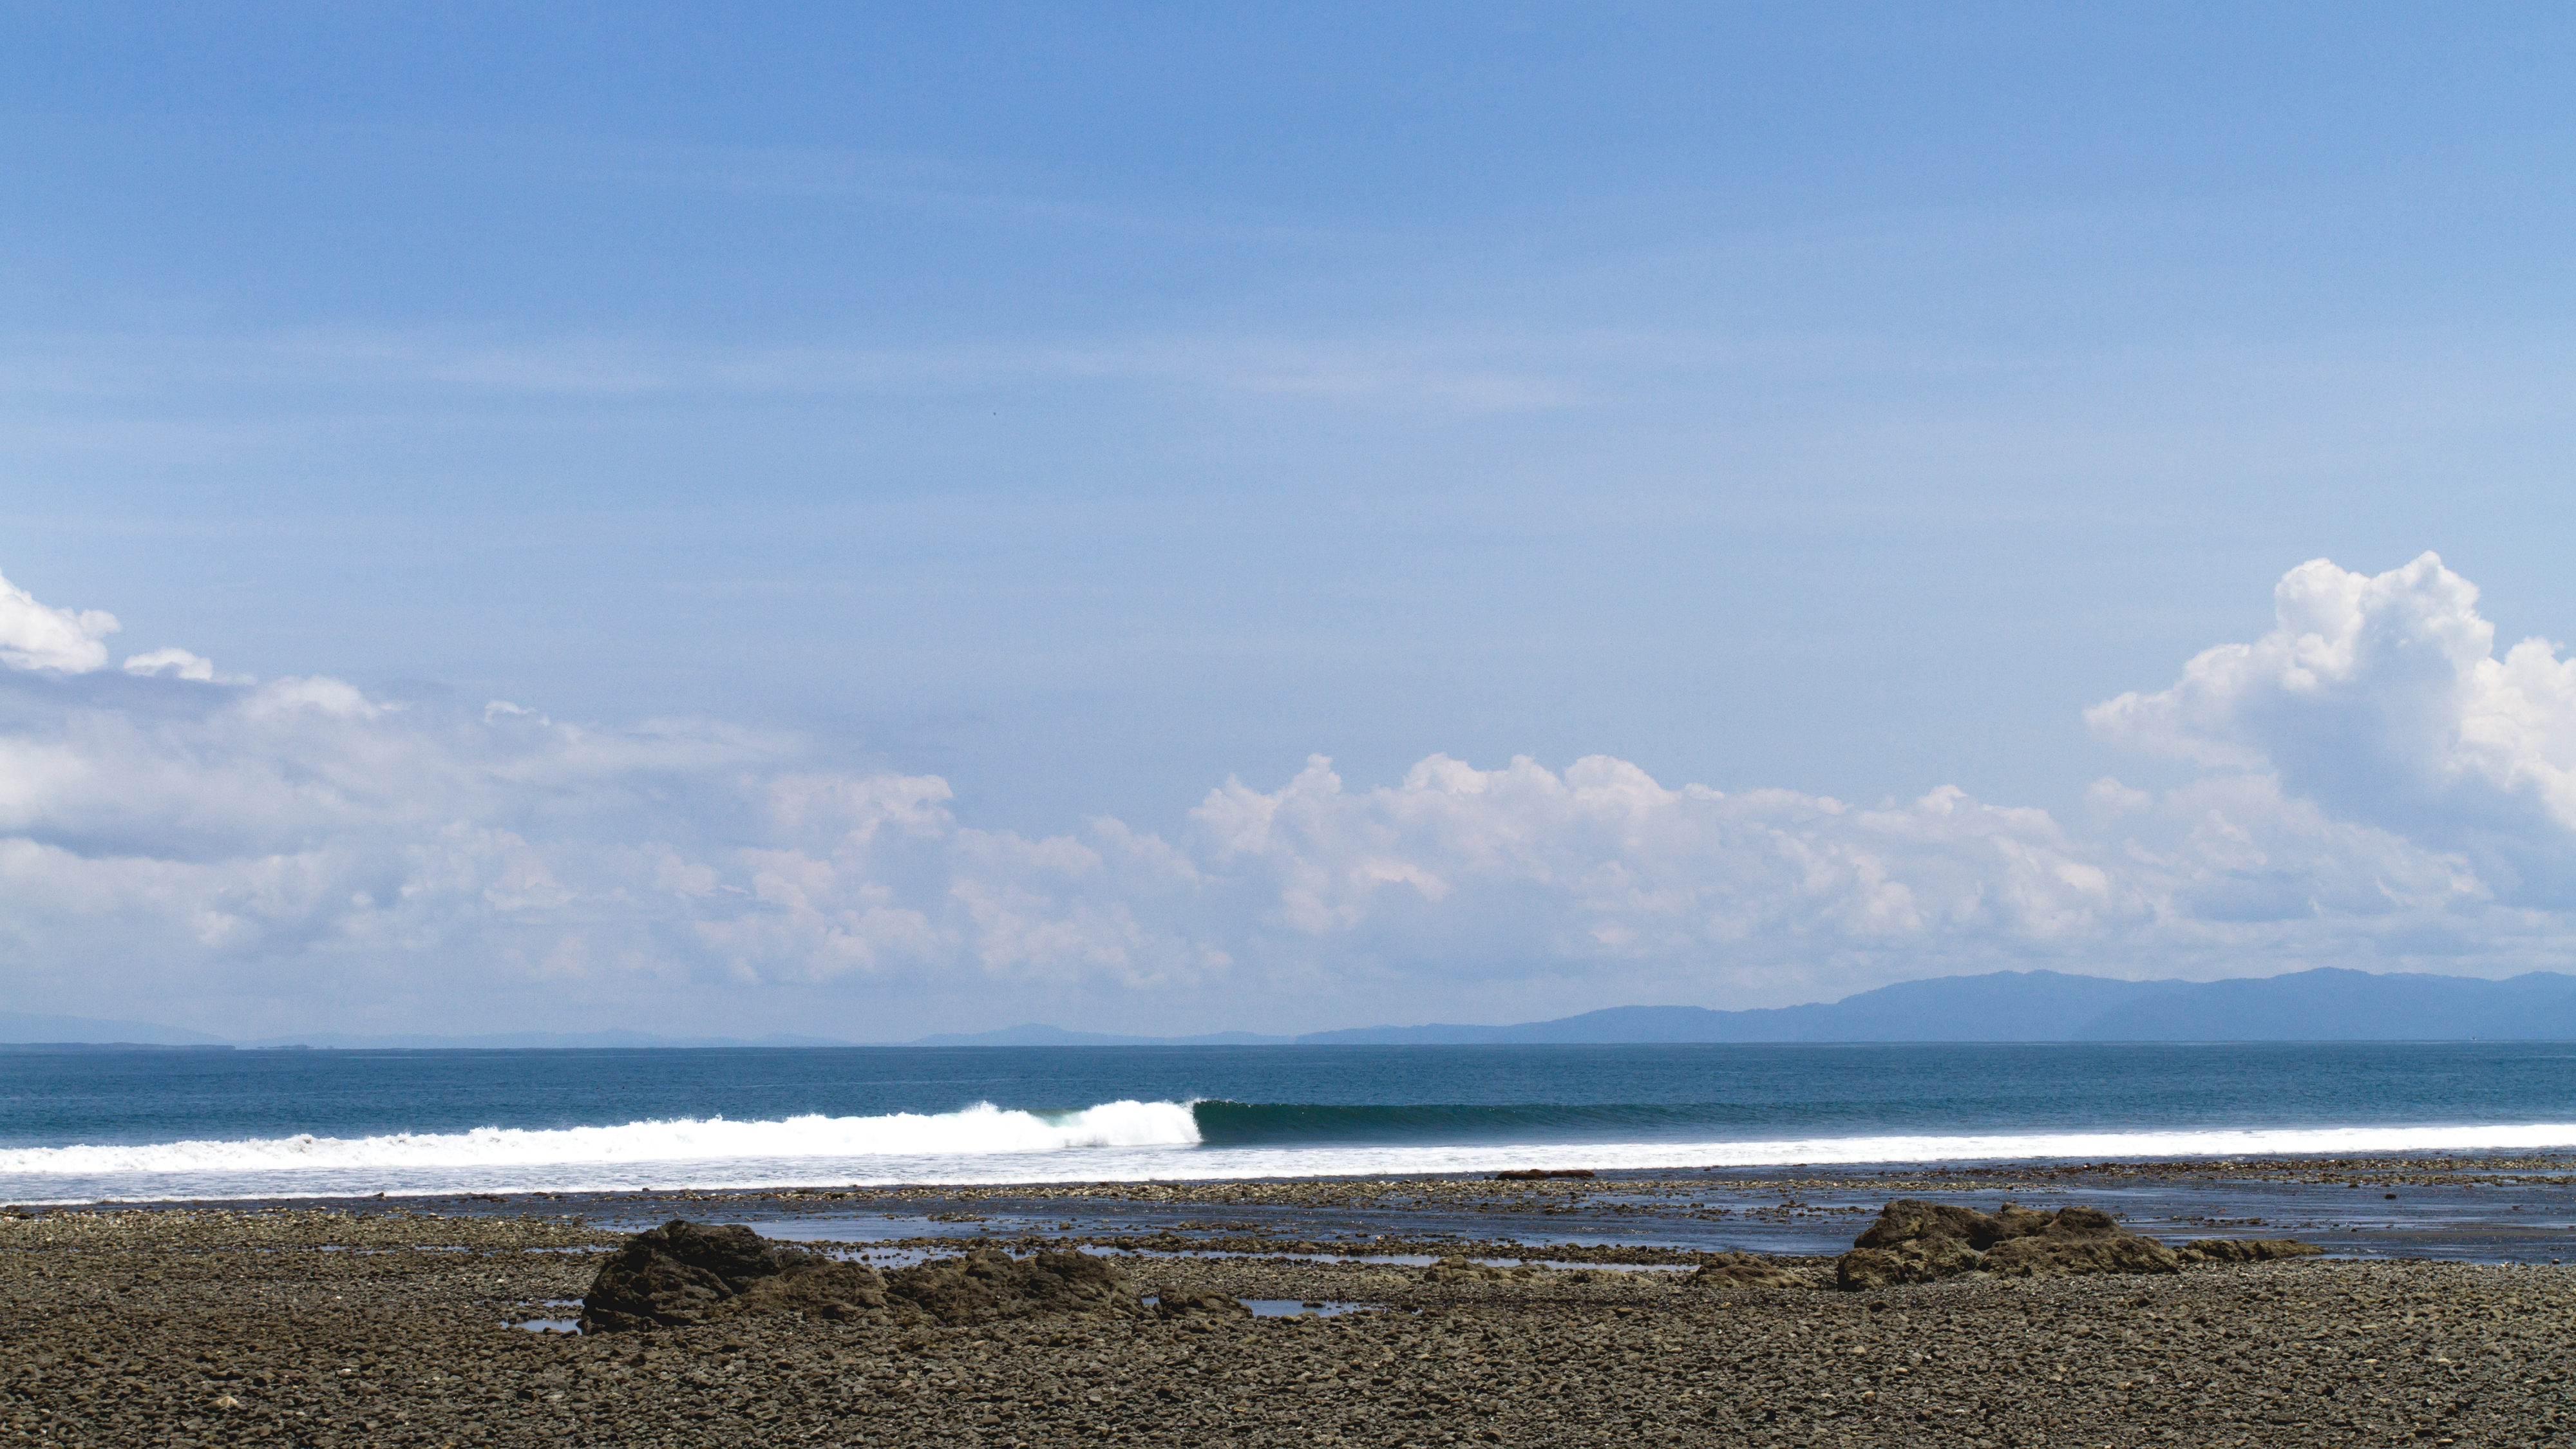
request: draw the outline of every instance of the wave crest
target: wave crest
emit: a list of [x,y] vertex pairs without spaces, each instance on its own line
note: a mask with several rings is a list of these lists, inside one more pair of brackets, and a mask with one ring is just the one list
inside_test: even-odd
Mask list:
[[409,1133],[353,1138],[302,1135],[280,1138],[0,1150],[0,1174],[196,1173],[333,1168],[510,1167],[803,1158],[860,1158],[1040,1153],[1073,1149],[1196,1145],[1201,1139],[1188,1103],[1123,1100],[1072,1112],[1005,1111],[985,1102],[954,1113],[842,1117],[810,1115],[771,1121],[731,1121],[721,1118],[640,1121],[614,1126],[553,1129],[482,1128],[460,1133]]

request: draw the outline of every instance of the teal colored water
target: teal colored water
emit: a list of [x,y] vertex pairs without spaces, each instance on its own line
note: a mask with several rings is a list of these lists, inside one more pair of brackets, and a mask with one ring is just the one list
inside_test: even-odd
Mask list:
[[13,1052],[0,1057],[0,1196],[26,1201],[369,1191],[555,1190],[859,1181],[986,1181],[1479,1170],[1562,1162],[1567,1146],[1601,1167],[2576,1146],[2576,1043],[2397,1044],[1155,1048],[348,1052]]

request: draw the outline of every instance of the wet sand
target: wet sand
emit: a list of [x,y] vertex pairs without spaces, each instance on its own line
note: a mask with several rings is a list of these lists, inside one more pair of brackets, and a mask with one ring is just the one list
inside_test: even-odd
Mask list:
[[[557,1195],[540,1200],[545,1211],[577,1213],[595,1223],[639,1229],[675,1216],[755,1223],[767,1234],[853,1242],[923,1236],[1068,1239],[1152,1251],[1294,1251],[1335,1255],[1541,1249],[1548,1258],[1609,1263],[1695,1263],[1720,1250],[1800,1255],[1839,1253],[1889,1198],[1916,1197],[1992,1208],[2005,1199],[2042,1209],[2072,1201],[2103,1207],[2153,1237],[2298,1236],[2341,1256],[2541,1263],[2576,1260],[2576,1156],[2550,1154],[2508,1157],[2122,1163],[2054,1165],[1612,1172],[1585,1179],[1503,1182],[1481,1177],[852,1188]],[[519,1211],[531,1198],[421,1200],[439,1212]]]
[[[647,1216],[754,1216],[774,1236],[829,1222],[913,1227],[946,1210],[985,1217],[872,1240],[872,1252],[939,1251],[966,1235],[1094,1245],[1114,1218],[1135,1238],[1188,1244],[1126,1261],[1144,1291],[1379,1305],[1334,1317],[1164,1321],[1033,1320],[963,1329],[900,1329],[777,1318],[587,1339],[508,1325],[565,1316],[636,1202],[479,1201],[466,1213],[386,1203],[291,1209],[95,1210],[0,1218],[0,1330],[12,1348],[0,1375],[0,1429],[12,1443],[121,1444],[1605,1444],[2539,1444],[2563,1442],[2575,1400],[2576,1268],[2544,1264],[2307,1260],[2139,1277],[1946,1283],[1858,1294],[1699,1288],[1684,1273],[1507,1266],[1519,1257],[1560,1257],[1520,1224],[1660,1240],[1749,1219],[1846,1243],[1866,1218],[1796,1206],[1830,1196],[1777,1174],[1715,1199],[1707,1180],[1282,1183],[740,1195],[692,1203],[661,1194]],[[2528,1200],[2545,1187],[2534,1164],[2427,1164],[2344,1191]],[[2004,1191],[2044,1207],[2042,1182],[1869,1177],[1882,1203],[1898,1180],[1948,1183],[1989,1208]],[[1696,1261],[1712,1249],[1643,1242],[1593,1245],[1629,1265]],[[1465,1270],[1400,1261],[1473,1244],[1498,1266]],[[2151,1177],[2162,1192],[2230,1176],[2199,1165]],[[2303,1190],[2342,1180],[2305,1163]]]

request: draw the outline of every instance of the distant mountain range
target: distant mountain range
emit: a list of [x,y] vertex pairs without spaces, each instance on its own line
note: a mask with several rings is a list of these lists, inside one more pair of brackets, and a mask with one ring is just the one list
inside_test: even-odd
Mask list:
[[2210,982],[2132,981],[2041,971],[1936,978],[1880,988],[1830,1003],[1731,1012],[1688,1006],[1627,1006],[1546,1021],[1500,1026],[1438,1024],[1357,1028],[1274,1038],[1241,1033],[1179,1038],[1122,1037],[1027,1026],[977,1034],[931,1036],[910,1044],[926,1046],[1123,1046],[1228,1044],[1295,1045],[2152,1041],[2576,1040],[2576,974],[2532,973],[2502,981],[2322,968],[2283,976]]
[[[1626,1006],[1553,1020],[1500,1026],[1443,1024],[1368,1027],[1286,1036],[1233,1032],[1177,1037],[1121,1036],[1030,1025],[980,1033],[932,1035],[900,1045],[932,1047],[1727,1043],[2576,1040],[2576,974],[2536,973],[2500,980],[2323,968],[2282,976],[2209,982],[2131,981],[2040,971],[1937,978],[1888,986],[1829,1003],[1730,1012],[1690,1006]],[[486,1049],[848,1046],[856,1043],[814,1036],[668,1037],[629,1031],[464,1036],[313,1034],[240,1043],[245,1047],[368,1049]],[[215,1036],[142,1023],[0,1012],[0,1044],[228,1045]]]

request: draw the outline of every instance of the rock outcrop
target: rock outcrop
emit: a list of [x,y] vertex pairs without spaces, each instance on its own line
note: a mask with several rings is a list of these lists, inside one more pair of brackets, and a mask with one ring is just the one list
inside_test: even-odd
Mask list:
[[1138,1293],[1114,1262],[1083,1253],[1042,1251],[1017,1261],[990,1247],[979,1247],[960,1259],[936,1260],[885,1274],[886,1293],[944,1324],[954,1325],[1030,1317],[1066,1315],[1141,1316],[1143,1309]]
[[602,1263],[583,1302],[582,1329],[586,1334],[696,1324],[756,1283],[771,1279],[816,1257],[805,1251],[773,1244],[741,1225],[709,1226],[678,1220],[636,1235]]
[[1043,1252],[1019,1261],[989,1247],[977,1247],[958,1259],[936,1260],[889,1273],[763,1239],[742,1225],[713,1227],[677,1220],[633,1237],[603,1263],[583,1301],[582,1330],[597,1333],[686,1326],[747,1314],[795,1313],[811,1318],[966,1324],[999,1319],[1071,1314],[1141,1316],[1141,1300],[1114,1263],[1084,1254]]
[[2179,1256],[2165,1244],[2129,1231],[2106,1213],[2088,1207],[2068,1206],[2052,1214],[2030,1213],[2029,1217],[2049,1219],[2041,1230],[2000,1240],[1985,1253],[1981,1268],[1989,1274],[2008,1277],[2063,1276],[2104,1273],[2162,1274],[2179,1271]]
[[1154,1311],[1165,1320],[1201,1317],[1230,1318],[1253,1316],[1251,1308],[1236,1298],[1216,1292],[1164,1292],[1159,1297]]
[[2317,1245],[2286,1239],[2196,1239],[2185,1242],[2178,1251],[2183,1262],[2250,1263],[2317,1255],[2325,1250]]
[[1817,1284],[1806,1274],[1753,1254],[1739,1252],[1724,1254],[1698,1268],[1684,1281],[1698,1287],[1755,1289],[1812,1288]]
[[1449,1255],[1441,1258],[1423,1271],[1421,1281],[1432,1285],[1485,1282],[1501,1282],[1534,1277],[1544,1270],[1526,1263],[1507,1268],[1479,1262],[1461,1255]]
[[1889,1202],[1878,1220],[1855,1240],[1855,1247],[1836,1262],[1837,1287],[1853,1291],[1937,1280],[1971,1272],[2020,1277],[2112,1273],[2170,1273],[2178,1271],[2182,1260],[2170,1247],[2128,1231],[2104,1212],[2077,1205],[2042,1213],[2012,1204],[1991,1215],[1964,1207],[1913,1200]]

